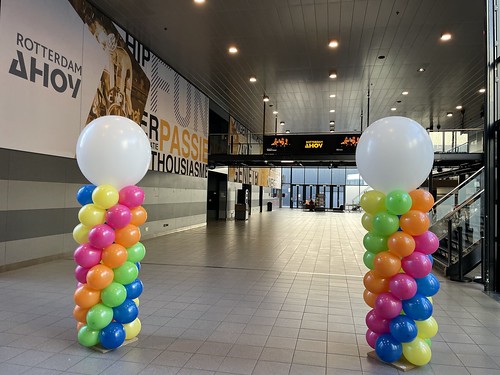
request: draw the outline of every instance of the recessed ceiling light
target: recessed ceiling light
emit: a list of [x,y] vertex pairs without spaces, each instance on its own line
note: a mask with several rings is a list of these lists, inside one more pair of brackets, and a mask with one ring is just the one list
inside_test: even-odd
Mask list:
[[335,109],[331,109],[330,112],[330,113],[334,113],[335,111]]
[[336,71],[331,71],[329,74],[329,78],[335,79],[336,77],[337,79],[337,75]]
[[253,76],[249,78],[249,81],[253,83],[257,81],[256,77]]
[[481,88],[479,91],[479,93],[485,93],[486,89],[485,88]]
[[453,115],[453,113],[451,112],[447,112],[447,117],[452,117]]
[[336,122],[332,120],[331,122],[330,120],[330,125],[334,125],[335,123]]
[[230,46],[228,50],[228,52],[232,54],[236,54],[238,51],[237,47],[234,46]]
[[330,94],[329,97],[331,98],[335,98],[336,96],[336,94]]
[[284,126],[285,124],[284,120],[283,122],[282,120],[280,123],[281,126]]
[[396,107],[392,107],[391,110],[391,111],[395,111],[398,109]]
[[460,105],[456,106],[457,111],[458,110],[460,110],[464,107]]
[[425,68],[422,67],[418,69],[418,72],[425,72]]
[[330,132],[333,133],[334,131],[334,129],[332,128],[330,128]]
[[328,45],[331,48],[337,48],[339,44],[337,40],[331,40]]
[[408,91],[404,91],[403,90],[402,95],[407,95],[410,93]]
[[273,111],[273,114],[276,114],[274,115],[278,114],[278,111],[274,110],[276,111]]
[[269,102],[270,99],[268,99],[270,98],[266,95],[263,96],[263,101],[265,102]]
[[447,41],[451,40],[452,36],[451,33],[444,33],[442,34],[440,39],[443,41]]
[[[288,134],[289,132],[290,134],[290,130],[287,129],[285,132]],[[281,161],[284,162],[286,161]]]
[[205,3],[205,0],[194,0],[194,2],[198,4],[202,4]]

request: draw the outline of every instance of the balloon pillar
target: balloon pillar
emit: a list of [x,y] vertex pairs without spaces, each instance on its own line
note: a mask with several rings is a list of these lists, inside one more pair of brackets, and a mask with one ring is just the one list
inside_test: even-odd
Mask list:
[[357,146],[356,159],[359,172],[365,181],[374,189],[363,194],[359,202],[365,212],[362,218],[362,225],[368,231],[362,240],[366,251],[363,257],[364,264],[370,269],[364,276],[364,301],[372,308],[366,315],[367,332],[365,338],[381,360],[392,363],[403,357],[413,365],[423,366],[431,360],[431,338],[437,334],[438,328],[436,320],[432,316],[433,311],[432,296],[439,291],[439,280],[431,273],[433,259],[431,254],[437,250],[439,243],[437,236],[428,230],[430,224],[427,212],[433,207],[434,199],[430,193],[416,188],[423,183],[431,171],[434,158],[433,146],[429,136],[422,126],[411,119],[395,116],[376,121],[363,133]]
[[127,340],[135,338],[141,330],[141,323],[138,317],[139,297],[143,290],[143,285],[138,276],[141,262],[145,255],[145,248],[140,241],[141,235],[139,226],[145,223],[148,214],[142,206],[144,199],[144,192],[134,184],[140,181],[147,171],[150,160],[150,146],[146,135],[138,125],[127,118],[116,116],[104,116],[93,121],[83,129],[78,140],[76,153],[78,165],[84,175],[92,184],[82,186],[77,193],[77,200],[82,206],[78,214],[79,224],[74,228],[73,237],[80,246],[74,251],[74,259],[77,264],[74,275],[79,284],[74,294],[75,307],[72,313],[77,321],[78,341],[82,346],[94,346],[99,344],[106,349],[115,349]]

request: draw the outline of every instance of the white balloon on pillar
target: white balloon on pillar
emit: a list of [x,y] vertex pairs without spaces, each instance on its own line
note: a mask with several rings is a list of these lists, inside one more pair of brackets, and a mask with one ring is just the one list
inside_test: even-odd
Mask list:
[[120,116],[103,116],[92,121],[82,131],[78,139],[76,149],[76,158],[81,171],[86,178],[96,186],[106,184],[114,186],[118,190],[126,186],[138,183],[146,174],[150,164],[151,156],[151,150],[148,138],[139,125],[130,119]]
[[363,132],[356,149],[356,162],[359,173],[366,183],[376,190],[386,193],[396,190],[410,191],[420,186],[428,176],[431,171],[434,160],[433,144],[426,130],[417,122],[409,118],[398,116],[391,116],[375,121]]

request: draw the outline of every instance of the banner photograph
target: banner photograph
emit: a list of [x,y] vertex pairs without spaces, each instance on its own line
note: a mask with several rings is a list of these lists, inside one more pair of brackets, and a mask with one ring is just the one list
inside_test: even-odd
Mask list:
[[84,0],[68,0],[65,6],[61,6],[61,0],[1,0],[0,23],[0,109],[3,120],[0,124],[0,147],[59,156],[75,157],[75,143],[82,129],[93,119],[106,115],[119,115],[132,119],[144,130],[150,140],[152,157],[150,170],[207,178],[209,99],[133,37]]

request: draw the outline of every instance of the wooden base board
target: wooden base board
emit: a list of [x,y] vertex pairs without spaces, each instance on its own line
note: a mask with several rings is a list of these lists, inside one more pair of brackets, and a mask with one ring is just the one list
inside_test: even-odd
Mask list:
[[391,366],[396,368],[404,372],[411,370],[417,367],[419,367],[410,363],[405,359],[403,358],[397,361],[391,363],[382,361],[377,355],[375,351],[367,352],[367,356],[380,362]]
[[[105,348],[100,345],[95,345],[97,346],[93,346],[90,348],[101,353],[106,353],[116,349],[109,349]],[[138,340],[138,338],[136,337],[129,340],[125,340],[123,344],[118,347],[119,348],[123,346],[127,345],[134,342]]]

